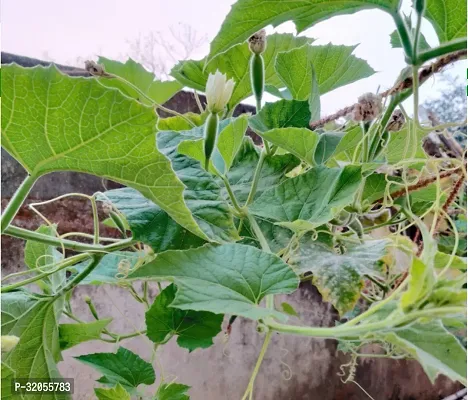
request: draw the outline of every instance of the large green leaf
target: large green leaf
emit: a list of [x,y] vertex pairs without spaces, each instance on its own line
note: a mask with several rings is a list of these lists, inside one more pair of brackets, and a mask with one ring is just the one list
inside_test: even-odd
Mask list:
[[118,383],[115,387],[107,389],[103,388],[96,388],[94,389],[96,396],[99,400],[128,400],[132,399],[130,395],[120,383]]
[[311,118],[311,114],[308,101],[284,100],[280,100],[273,103],[266,103],[259,113],[250,118],[249,123],[250,127],[259,133],[278,128],[295,127],[301,128],[308,127]]
[[274,129],[261,133],[261,137],[293,154],[310,165],[315,165],[315,153],[317,145],[320,139],[320,135],[317,133],[306,128],[298,128],[291,127],[287,128],[282,128]]
[[59,326],[59,336],[60,346],[62,350],[67,349],[84,342],[92,340],[100,340],[102,331],[112,321],[111,317],[107,319],[103,319],[87,323],[61,324]]
[[[246,137],[239,151],[227,176],[232,189],[237,199],[241,202],[245,202],[251,189],[251,185],[256,167],[258,163],[260,150],[255,146],[250,138]],[[285,175],[297,166],[301,161],[291,154],[286,155],[276,155],[272,157],[268,156],[265,161],[260,174],[260,177],[256,193],[256,198],[266,190],[277,185],[286,179]],[[226,198],[227,193],[223,190]]]
[[252,247],[239,244],[227,244],[218,246],[207,245],[200,248],[181,251],[169,251],[159,254],[154,261],[143,266],[131,275],[130,279],[145,279],[168,280],[174,281],[178,288],[175,299],[171,305],[182,310],[208,311],[220,314],[227,313],[253,319],[260,319],[270,316],[275,316],[284,319],[283,314],[259,306],[262,299],[269,294],[285,294],[293,292],[298,287],[298,278],[292,269],[277,256]]
[[211,44],[209,60],[226,51],[233,46],[246,40],[253,34],[268,25],[277,26],[284,22],[293,20],[299,33],[310,27],[316,23],[337,15],[350,14],[365,9],[378,8],[391,13],[395,13],[399,5],[399,0],[367,0],[358,2],[349,0],[332,0],[325,2],[318,0],[294,0],[290,1],[278,0],[267,0],[260,3],[256,0],[239,0],[232,7],[219,32]]
[[345,253],[339,254],[329,247],[321,243],[312,241],[309,236],[300,242],[298,247],[291,255],[290,261],[295,269],[301,273],[312,272],[314,285],[318,288],[325,301],[331,302],[341,315],[353,309],[360,297],[360,292],[364,285],[364,275],[379,276],[382,268],[378,266],[377,261],[385,255],[385,249],[388,244],[387,240],[377,240],[367,241],[363,244],[348,246]]
[[334,211],[351,203],[354,195],[358,188],[361,181],[361,168],[357,166],[347,166],[343,168],[328,168],[320,166],[311,169],[303,174],[285,181],[276,187],[266,191],[250,206],[250,211],[255,215],[279,222],[293,222],[297,220],[305,220],[317,226],[327,222],[333,218]]
[[427,158],[427,157],[422,146],[422,140],[428,133],[422,129],[417,130],[416,134],[413,134],[413,126],[411,122],[405,125],[400,131],[390,133],[390,139],[385,151],[385,154],[389,163],[395,163],[412,157],[413,152],[416,158]]
[[410,354],[419,361],[432,383],[434,383],[436,378],[439,374],[445,375],[451,379],[456,380],[466,384],[466,369],[467,359],[466,350],[455,337],[446,330],[441,321],[437,320],[425,324],[419,323],[415,323],[407,327],[399,328],[378,336],[384,339],[384,340],[397,346],[401,349]]
[[320,135],[320,138],[316,148],[315,155],[314,154],[315,163],[320,164],[324,164],[335,154],[336,150],[340,143],[344,135],[340,132],[325,132]]
[[26,68],[13,64],[3,67],[2,114],[2,144],[26,169],[32,176],[40,176],[57,170],[72,170],[101,176],[135,188],[170,214],[172,218],[189,230],[203,238],[207,237],[197,225],[183,200],[184,186],[173,172],[170,161],[156,149],[155,134],[157,117],[153,108],[145,106],[114,89],[103,87],[96,78],[69,77],[59,72],[55,66]]
[[322,46],[314,46],[306,45],[277,55],[275,67],[278,74],[285,84],[294,99],[299,100],[308,100],[312,84],[313,69],[315,74],[320,93],[323,94],[342,86],[370,76],[375,73],[365,60],[355,57],[352,53],[357,46],[340,46],[329,44]]
[[183,384],[175,383],[161,383],[156,394],[155,400],[189,400],[190,398],[186,393],[191,387]]
[[[6,400],[13,399],[14,394],[12,392],[12,386],[11,384],[12,380],[16,378],[16,374],[14,370],[2,362],[1,365],[1,399]],[[22,399],[23,397],[20,395],[16,395],[15,394],[16,398]]]
[[[98,63],[103,65],[107,72],[122,78],[129,82],[131,85],[116,79],[105,77],[99,79],[100,83],[109,87],[116,87],[125,94],[147,105],[153,105],[154,103],[163,104],[177,93],[183,87],[178,81],[165,81],[155,80],[154,74],[148,71],[140,64],[130,58],[124,63],[108,59],[104,57],[100,57]],[[133,88],[132,84],[152,100],[150,101]]]
[[[21,291],[2,294],[1,310],[2,335],[13,335],[20,338],[19,342],[11,352],[2,355],[2,361],[15,372],[18,378],[40,378],[44,379],[61,378],[56,365],[60,358],[60,353],[57,323],[52,300],[46,297],[35,296]],[[69,399],[68,395],[55,393],[53,399]],[[34,399],[43,398],[39,393],[28,398]]]
[[150,385],[155,382],[155,373],[152,365],[134,353],[120,346],[116,353],[96,353],[79,356],[74,358],[79,361],[94,368],[105,375],[98,380],[98,382],[110,385],[115,385],[119,383],[125,388],[133,389],[137,387],[141,384]]
[[221,330],[221,326],[223,319],[223,315],[204,311],[181,310],[170,306],[175,299],[177,287],[172,283],[162,291],[156,298],[150,309],[146,312],[145,317],[147,329],[147,335],[151,340],[157,344],[165,343],[173,336],[177,336],[177,342],[180,347],[186,348],[190,351],[200,348],[205,348],[210,347],[213,343],[213,337],[217,335]]
[[[209,63],[205,67],[205,59],[198,61],[189,60],[187,61],[182,61],[172,69],[171,75],[184,85],[204,92],[209,73],[214,73],[217,69],[224,73],[230,78],[234,79],[235,85],[232,96],[228,105],[230,109],[252,94],[250,75],[250,61],[251,53],[246,42],[232,48],[222,57],[216,59]],[[311,39],[304,37],[296,37],[290,34],[274,34],[268,37],[268,45],[263,55],[265,68],[265,83],[269,85],[282,87],[281,82],[274,69],[275,59],[279,53],[311,42]]]
[[460,0],[427,0],[425,16],[430,20],[433,25],[441,43],[453,40],[453,39],[465,37],[467,36],[467,5],[466,1]]

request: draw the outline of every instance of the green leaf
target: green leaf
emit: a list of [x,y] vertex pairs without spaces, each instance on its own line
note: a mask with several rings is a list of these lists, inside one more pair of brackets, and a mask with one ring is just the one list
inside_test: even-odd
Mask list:
[[110,318],[87,323],[61,324],[59,326],[59,338],[61,351],[67,349],[79,344],[87,341],[100,339],[102,331],[113,320]]
[[[165,81],[155,80],[154,74],[148,71],[140,64],[129,58],[125,64],[118,61],[111,60],[104,57],[99,57],[98,63],[103,65],[106,72],[122,78],[129,82],[131,85],[114,78],[110,78],[104,77],[99,79],[99,82],[105,86],[118,88],[126,95],[138,100],[142,103],[150,106],[155,103],[162,104],[167,101],[182,89],[182,85],[176,81]],[[137,88],[153,101],[150,101],[135,90],[132,85]]]
[[400,305],[404,311],[409,311],[415,308],[430,295],[433,286],[435,282],[435,278],[433,269],[426,265],[418,258],[414,258],[409,273],[409,279],[408,288],[401,297]]
[[439,374],[443,374],[453,380],[458,380],[466,385],[466,365],[467,361],[466,350],[455,337],[444,328],[441,321],[437,320],[425,324],[419,323],[415,323],[407,327],[395,329],[391,332],[380,335],[384,340],[397,346],[417,359],[433,384],[436,378]]
[[[125,274],[123,271],[119,271],[119,263],[123,262],[128,263],[128,267],[131,269],[144,259],[144,252],[118,251],[120,252],[106,254],[100,261],[94,270],[84,279],[79,283],[82,285],[99,285],[104,283],[109,284],[118,284],[121,279],[125,278]],[[86,261],[73,266],[70,270],[78,273],[84,270],[88,265],[90,261]]]
[[97,382],[113,385],[120,383],[123,387],[132,389],[137,387],[141,384],[150,385],[155,382],[155,373],[152,365],[144,360],[134,353],[120,346],[116,353],[98,353],[83,355],[74,358],[81,362],[92,367],[104,375]]
[[376,262],[386,254],[387,240],[373,240],[357,245],[349,245],[344,254],[338,254],[330,247],[316,241],[312,241],[308,235],[300,244],[296,250],[291,254],[290,261],[295,269],[302,274],[308,272],[313,273],[313,282],[325,300],[331,303],[341,315],[353,309],[360,297],[360,292],[364,285],[364,275],[381,276],[381,268]]
[[[213,73],[218,70],[226,74],[228,78],[234,79],[235,85],[232,96],[228,105],[230,110],[237,104],[251,95],[252,91],[250,79],[250,63],[251,53],[246,42],[232,48],[222,57],[216,59],[205,65],[206,59],[197,61],[191,60],[179,62],[171,71],[171,75],[185,86],[204,92],[209,73]],[[263,55],[265,70],[265,83],[272,86],[281,87],[281,81],[277,75],[273,65],[276,57],[279,53],[311,42],[311,39],[304,37],[297,37],[291,34],[273,34],[268,37],[268,45]]]
[[457,38],[467,37],[467,3],[462,0],[427,0],[425,16],[433,25],[441,43],[447,42]]
[[[1,310],[2,308],[1,323],[2,335],[13,335],[19,337],[20,341],[13,350],[6,354],[2,355],[2,362],[15,371],[17,377],[26,378],[35,378],[39,377],[43,379],[62,378],[55,363],[61,359],[56,316],[53,305],[54,301],[46,297],[36,296],[22,291],[2,293]],[[54,399],[69,399],[68,395],[56,394]],[[31,399],[38,399],[42,396],[31,396]]]
[[325,132],[320,135],[319,141],[316,147],[314,158],[316,164],[324,164],[334,155],[337,148],[343,137],[343,133],[337,132]]
[[190,388],[190,386],[185,385],[177,383],[161,383],[156,394],[155,400],[190,400],[190,397],[186,393]]
[[[12,392],[12,380],[16,378],[16,375],[15,371],[3,362],[1,364],[1,399],[6,400],[13,399],[14,394]],[[23,398],[20,394],[19,397],[21,399]],[[18,399],[18,395],[14,395],[17,397]]]
[[173,172],[170,161],[158,151],[155,145],[155,134],[157,117],[153,108],[147,107],[113,89],[103,87],[95,78],[70,77],[62,74],[54,66],[46,67],[24,68],[12,64],[3,67],[2,118],[2,144],[26,169],[30,174],[37,177],[54,171],[69,170],[92,174],[107,178],[135,188],[170,214],[173,219],[190,231],[206,239],[205,235],[195,222],[183,199],[184,186]]
[[[239,151],[227,176],[232,189],[237,199],[242,203],[247,200],[256,167],[258,163],[260,150],[253,143],[250,137],[246,137]],[[276,155],[272,157],[267,157],[262,168],[255,198],[257,198],[266,190],[277,185],[286,179],[285,175],[297,166],[301,161],[291,154],[286,155]],[[227,193],[223,188],[224,197],[227,198]]]
[[315,165],[315,154],[318,143],[320,139],[320,135],[317,133],[306,128],[296,128],[290,127],[288,128],[282,128],[274,129],[261,133],[261,137],[293,154],[310,165]]
[[301,175],[287,180],[275,187],[264,192],[250,207],[250,211],[255,215],[279,222],[293,222],[297,220],[306,220],[317,226],[327,222],[333,218],[334,211],[351,203],[354,195],[358,188],[361,180],[361,167],[349,165],[343,168],[328,168],[320,166],[313,168]]
[[[402,45],[400,37],[397,30],[396,32],[396,30],[391,33],[390,38],[390,43],[392,48],[402,48]],[[426,40],[424,35],[420,34],[419,40],[418,43],[418,47],[419,51],[422,51],[430,49],[430,47]]]
[[404,126],[402,130],[395,132],[391,132],[390,139],[385,151],[386,156],[389,163],[393,164],[412,157],[413,151],[416,158],[428,158],[422,147],[422,140],[428,133],[422,129],[419,129],[414,136],[413,131],[412,121]]
[[107,389],[101,388],[95,388],[94,390],[96,395],[99,400],[130,400],[131,396],[119,382],[115,387]]
[[311,80],[311,89],[310,94],[308,99],[309,107],[310,115],[311,113],[310,121],[315,121],[320,119],[321,114],[321,110],[320,93],[318,84],[317,79],[317,75],[313,66],[311,70],[312,75]]
[[260,3],[256,0],[239,0],[232,7],[219,32],[211,44],[208,60],[211,60],[221,53],[225,52],[234,45],[244,42],[254,33],[268,25],[277,26],[287,21],[293,20],[299,33],[319,22],[327,19],[335,15],[351,14],[364,9],[377,8],[392,13],[397,11],[399,4],[398,0],[370,0],[359,2],[348,0],[341,1],[333,0],[325,2],[317,0],[295,0],[286,2],[282,0],[268,0]]
[[[286,248],[292,238],[293,232],[289,229],[282,227],[264,219],[261,219],[257,221],[260,228],[267,241],[272,252],[277,253],[281,250]],[[240,234],[243,238],[242,244],[246,244],[255,246],[261,249],[261,245],[255,235],[250,225],[248,220],[245,220]]]
[[265,132],[272,129],[292,127],[303,128],[308,127],[311,117],[308,101],[284,100],[280,100],[273,103],[266,103],[262,108],[260,112],[249,119],[249,126],[258,133]]
[[281,302],[281,307],[284,313],[285,313],[292,316],[299,317],[298,313],[296,311],[289,303],[285,302],[283,302],[282,304]]
[[[191,130],[193,127],[188,121],[180,116],[176,116],[172,117],[164,118],[158,120],[158,130],[163,131],[182,131]],[[189,120],[197,126],[202,126],[206,118],[206,113],[202,114],[197,114],[188,112],[183,116]]]
[[439,250],[436,254],[434,261],[434,268],[442,269],[449,265],[451,269],[466,270],[467,269],[467,262],[466,257],[462,257],[454,256],[453,260],[451,260],[451,254],[447,254],[440,251]]
[[[63,259],[63,255],[52,246],[35,241],[29,240],[26,243],[24,251],[24,261],[27,267],[33,270],[38,269],[44,272],[45,270],[43,267],[57,263]],[[64,269],[55,273],[41,280],[36,282],[40,287],[42,289],[47,291],[50,288],[54,292],[63,284],[66,279],[66,273]],[[47,225],[42,225],[35,231],[48,236],[56,237],[56,225],[49,226]],[[54,268],[49,266],[47,270],[51,270]]]
[[180,347],[188,349],[190,352],[198,348],[205,348],[210,347],[213,343],[213,337],[217,335],[221,330],[221,326],[223,319],[223,315],[203,311],[181,310],[170,306],[176,296],[176,286],[172,283],[162,291],[156,298],[150,309],[146,312],[145,316],[148,338],[157,344],[165,343],[173,336],[178,336],[177,341]]
[[277,256],[252,247],[238,244],[227,244],[219,246],[207,245],[199,248],[182,251],[169,251],[159,254],[154,261],[143,266],[131,275],[130,279],[144,279],[171,280],[178,286],[176,297],[170,306],[185,310],[208,311],[220,314],[225,313],[242,316],[252,319],[262,319],[272,315],[284,319],[283,315],[276,311],[258,307],[261,301],[267,294],[285,294],[290,293],[297,289],[298,279],[293,270]]
[[222,174],[226,174],[230,169],[237,154],[242,145],[244,136],[248,126],[248,115],[242,115],[241,117],[237,118],[219,133],[217,144],[212,160],[214,165]]

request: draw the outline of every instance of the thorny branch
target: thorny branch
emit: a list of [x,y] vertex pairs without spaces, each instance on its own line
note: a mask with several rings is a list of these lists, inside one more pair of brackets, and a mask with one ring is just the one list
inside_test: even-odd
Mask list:
[[[419,73],[419,83],[422,84],[432,75],[441,71],[444,67],[467,56],[467,50],[462,50],[440,58],[433,63],[423,68]],[[343,117],[352,112],[355,107],[355,103],[342,109],[333,114],[310,123],[310,128],[314,129],[324,125],[337,119]],[[380,94],[381,97],[387,97],[412,87],[413,83],[412,77],[407,77],[389,89]]]

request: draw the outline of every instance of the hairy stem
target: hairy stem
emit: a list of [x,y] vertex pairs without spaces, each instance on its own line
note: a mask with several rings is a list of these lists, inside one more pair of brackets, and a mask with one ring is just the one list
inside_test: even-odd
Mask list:
[[254,199],[257,189],[259,181],[261,175],[261,171],[265,160],[267,156],[266,149],[264,149],[261,153],[258,162],[254,175],[251,188],[245,205],[248,206]]
[[435,58],[459,51],[466,50],[467,46],[467,38],[460,38],[443,44],[438,47],[426,50],[418,54],[417,60],[418,64],[422,64],[425,62]]
[[1,233],[3,234],[8,227],[22,205],[36,181],[38,178],[32,175],[28,175],[24,180],[15,193],[8,204],[1,217]]

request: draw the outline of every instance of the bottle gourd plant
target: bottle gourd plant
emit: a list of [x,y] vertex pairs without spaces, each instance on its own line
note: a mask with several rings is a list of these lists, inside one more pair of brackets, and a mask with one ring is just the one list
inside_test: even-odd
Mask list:
[[[27,68],[12,64],[2,66],[2,145],[29,173],[1,215],[1,234],[24,239],[27,271],[2,277],[2,397],[10,395],[11,378],[57,378],[61,351],[91,339],[125,345],[125,339],[143,334],[160,347],[176,335],[178,345],[191,351],[209,347],[222,328],[223,320],[229,321],[228,332],[236,327],[235,318],[255,320],[264,343],[242,400],[253,398],[255,380],[273,333],[339,340],[340,349],[351,356],[348,381],[352,379],[363,346],[371,343],[381,346],[380,357],[417,359],[432,382],[440,374],[466,384],[466,350],[459,336],[466,326],[466,232],[465,159],[447,152],[437,159],[425,153],[421,141],[430,133],[466,123],[458,121],[436,127],[423,125],[418,118],[418,87],[449,64],[466,57],[466,1],[415,0],[412,19],[402,14],[398,0],[328,1],[239,0],[232,6],[205,59],[181,61],[170,72],[175,81],[161,82],[131,59],[124,63],[103,58],[85,65],[91,77],[69,77],[54,66]],[[356,104],[327,117],[320,117],[320,95],[375,73],[367,62],[353,55],[354,46],[313,45],[311,38],[289,34],[266,34],[263,27],[293,21],[299,33],[325,19],[370,8],[380,9],[392,17],[397,28],[391,37],[393,46],[403,48],[407,64],[394,86],[381,94],[364,93]],[[56,171],[78,171],[117,181],[126,187],[84,196],[93,204],[94,235],[74,232],[84,240],[71,240],[49,219],[34,232],[11,223],[38,178]],[[108,328],[110,319],[98,314],[90,297],[85,299],[96,321],[85,323],[71,311],[70,298],[75,287],[88,283],[120,285],[148,309],[141,330],[118,336]],[[121,346],[116,353],[81,354],[77,359],[104,374],[95,393],[99,399],[148,398],[146,387],[157,380],[153,364]],[[312,281],[325,300],[333,305],[341,318],[333,327],[319,327],[288,321],[294,308],[275,297],[296,292],[301,281]],[[180,114],[161,105],[184,86],[206,94],[206,110],[199,100],[200,114]],[[189,399],[188,385],[161,380],[151,399]],[[232,117],[237,104],[254,94],[257,114]],[[441,44],[430,48],[420,31],[423,17],[432,24]],[[109,217],[103,222],[120,231],[121,239],[101,237],[98,204]],[[415,105],[412,118],[407,114],[401,102],[411,96]],[[259,147],[245,134],[249,126],[264,142]],[[157,284],[160,290],[154,300],[148,297],[148,286]],[[278,101],[264,102],[265,92],[275,95]],[[167,118],[157,115],[161,110],[173,115]],[[61,323],[66,315],[74,323]],[[141,291],[133,285],[143,281]],[[386,235],[375,236],[377,228]],[[30,292],[31,283],[40,288]],[[68,398],[57,393],[52,398]]]

